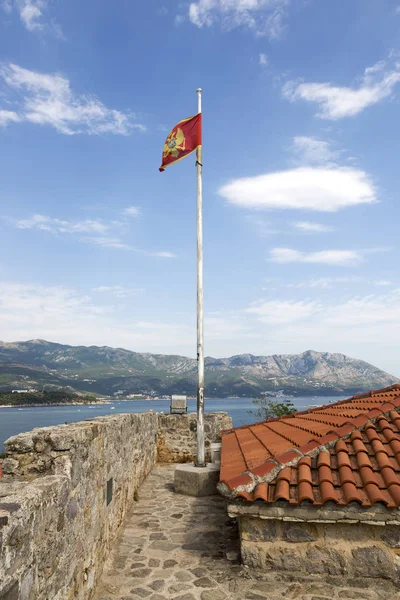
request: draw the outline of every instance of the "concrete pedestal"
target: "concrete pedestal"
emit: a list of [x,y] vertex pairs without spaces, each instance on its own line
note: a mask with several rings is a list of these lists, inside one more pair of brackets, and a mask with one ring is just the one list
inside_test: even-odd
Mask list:
[[207,496],[217,494],[216,486],[219,480],[219,473],[220,469],[219,465],[210,464],[205,467],[197,467],[190,463],[176,465],[174,479],[175,492],[192,496]]

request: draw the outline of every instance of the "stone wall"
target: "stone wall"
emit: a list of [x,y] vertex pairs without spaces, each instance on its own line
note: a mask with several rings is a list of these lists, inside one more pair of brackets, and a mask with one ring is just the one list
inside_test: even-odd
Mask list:
[[[159,415],[159,429],[157,445],[158,447],[158,459],[160,462],[173,463],[171,462],[179,463],[195,461],[196,457],[197,439],[197,415],[194,413],[183,415]],[[232,429],[232,420],[226,412],[217,412],[215,413],[205,413],[204,418],[206,461],[211,461],[210,445],[214,442],[219,441],[221,437],[221,430]]]
[[[134,504],[138,489],[156,462],[158,448],[160,461],[187,460],[194,458],[196,441],[193,415],[174,416],[146,413],[101,417],[79,423],[38,429],[10,438],[6,443],[7,456],[3,463],[3,476],[0,480],[0,600],[90,600],[106,559],[128,511]],[[216,439],[222,427],[231,427],[231,421],[225,413],[207,414],[205,421],[207,446]]]
[[230,505],[228,513],[232,516],[238,516],[242,558],[245,565],[300,580],[314,576],[331,581],[337,580],[338,585],[344,585],[346,581],[368,580],[376,584],[378,579],[384,590],[385,585],[397,587],[400,585],[400,514],[398,510],[390,511],[383,506],[377,505],[369,509],[363,509],[357,505],[344,508],[333,507],[318,509],[311,507],[289,507],[279,504],[270,507],[266,505],[247,507]]
[[3,463],[3,473],[14,476],[0,478],[0,598],[10,600],[88,600],[101,571],[105,560],[138,488],[156,462],[156,441],[158,426],[157,414],[147,413],[105,417],[71,425],[38,429],[11,438],[6,444],[7,456]]

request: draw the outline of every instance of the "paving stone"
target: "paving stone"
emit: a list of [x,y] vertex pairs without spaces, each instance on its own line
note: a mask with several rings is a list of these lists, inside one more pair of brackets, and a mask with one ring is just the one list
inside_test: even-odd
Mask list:
[[179,563],[175,560],[171,559],[167,560],[166,560],[163,565],[164,568],[172,568]]
[[207,577],[203,577],[194,581],[194,585],[197,587],[206,588],[212,588],[216,586],[216,583],[211,580]]
[[184,571],[180,571],[176,573],[175,572],[174,576],[178,581],[187,582],[187,581],[191,581],[193,578],[190,573]]
[[155,591],[159,591],[163,589],[165,585],[165,583],[163,580],[159,579],[158,579],[149,584],[149,587]]
[[150,600],[165,600],[165,596],[159,595],[160,594],[155,594],[151,596]]
[[137,588],[132,590],[131,589],[131,593],[136,595],[142,598],[146,598],[152,594],[152,592],[143,588]]
[[216,589],[211,591],[207,590],[203,591],[201,595],[201,600],[225,600],[227,599],[227,595],[223,592],[220,590]]
[[[189,593],[179,596],[176,596],[172,599],[175,600],[196,600],[195,596],[193,594]],[[166,598],[162,599],[165,600],[165,599]]]
[[145,578],[151,574],[152,572],[153,571],[149,568],[139,568],[135,570],[133,570],[130,574],[130,576],[136,578]]
[[259,594],[259,593],[249,591],[245,597],[246,600],[268,600],[267,597],[267,596]]
[[338,596],[340,598],[347,600],[366,600],[377,596],[373,595],[373,596],[366,590],[360,590],[346,589],[344,590],[339,591]]
[[191,569],[190,568],[190,572],[194,575],[199,578],[205,576],[207,573],[207,569],[206,569],[202,567],[197,567],[199,568]]
[[169,539],[164,535],[166,534],[160,533],[151,533],[150,536],[150,540],[165,540]]
[[144,567],[146,566],[145,563],[138,562],[136,563],[132,563],[131,565],[131,569],[135,569],[140,567]]
[[158,559],[151,558],[150,560],[149,558],[149,567],[154,567],[156,568],[160,566],[161,561]]
[[177,549],[179,546],[178,544],[174,544],[166,541],[154,541],[151,545],[150,543],[149,549],[153,549],[158,550],[165,552],[170,552]]
[[188,590],[192,588],[193,587],[189,584],[185,583],[176,583],[168,588],[168,591],[171,593],[180,593]]

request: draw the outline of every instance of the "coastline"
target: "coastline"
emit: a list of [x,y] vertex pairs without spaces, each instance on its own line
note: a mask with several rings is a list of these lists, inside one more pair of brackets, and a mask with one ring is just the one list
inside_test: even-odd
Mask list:
[[69,406],[97,406],[108,405],[112,403],[108,401],[104,402],[105,401],[98,401],[96,402],[76,402],[54,403],[40,403],[30,404],[32,403],[26,404],[14,404],[0,405],[0,409],[5,408],[31,408],[36,407]]

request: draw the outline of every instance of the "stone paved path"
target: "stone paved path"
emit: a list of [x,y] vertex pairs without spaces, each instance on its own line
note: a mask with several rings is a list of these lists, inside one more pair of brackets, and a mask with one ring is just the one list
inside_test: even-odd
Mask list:
[[368,582],[356,581],[353,588],[343,588],[336,582],[332,585],[308,578],[304,581],[284,581],[275,576],[251,571],[241,566],[238,559],[238,535],[235,523],[228,519],[223,498],[219,497],[195,498],[175,494],[173,490],[173,465],[156,467],[143,485],[126,523],[125,529],[105,567],[103,576],[94,600],[301,600],[355,600],[400,599],[400,593],[396,594],[390,585],[372,591]]

